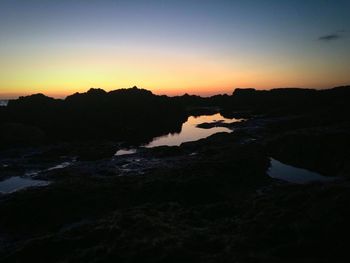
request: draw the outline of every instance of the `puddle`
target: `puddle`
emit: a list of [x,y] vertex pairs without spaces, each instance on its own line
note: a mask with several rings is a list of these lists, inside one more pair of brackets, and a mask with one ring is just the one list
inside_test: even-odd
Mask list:
[[268,172],[269,176],[273,178],[278,179],[289,182],[294,183],[300,184],[304,184],[312,182],[328,182],[333,181],[337,178],[324,176],[314,172],[304,169],[288,165],[271,158],[271,165]]
[[45,171],[49,171],[58,169],[62,169],[67,167],[71,165],[73,163],[71,162],[64,162],[62,163],[57,165],[49,168]]
[[49,182],[48,181],[40,180],[36,180],[31,178],[16,176],[12,177],[4,180],[0,182],[0,193],[7,194],[30,187],[48,186]]
[[0,100],[0,106],[3,106],[4,107],[8,105],[8,100]]
[[[190,116],[185,123],[183,123],[180,133],[170,133],[166,135],[158,137],[153,138],[151,142],[143,146],[147,148],[151,148],[159,146],[178,146],[185,142],[196,141],[200,139],[206,138],[216,133],[222,132],[226,132],[228,133],[232,131],[231,129],[224,127],[215,126],[210,128],[201,128],[196,125],[207,123],[232,123],[241,121],[240,119],[230,118],[225,118],[219,113],[216,114],[210,115]],[[137,153],[137,149],[119,149],[115,154],[115,156],[120,156],[125,155]]]
[[201,128],[196,126],[203,123],[220,123],[218,122],[227,123],[231,123],[236,122],[241,120],[231,118],[233,119],[225,118],[219,113],[211,115],[201,115],[197,117],[191,115],[186,122],[182,126],[180,133],[170,134],[172,133],[167,134],[167,135],[154,138],[149,144],[145,145],[145,147],[150,148],[158,146],[178,146],[185,142],[196,141],[210,136],[216,133],[222,132],[226,132],[228,133],[232,131],[231,129],[224,127],[219,127],[215,126],[210,128]]
[[133,154],[137,152],[137,150],[135,149],[120,149],[122,150],[118,150],[115,154],[115,156],[119,156]]
[[48,169],[38,170],[32,170],[25,172],[25,176],[28,177],[36,177],[41,173],[65,168],[71,165],[72,165],[73,162],[75,162],[75,160],[67,162],[65,162],[61,163],[52,167],[46,168]]

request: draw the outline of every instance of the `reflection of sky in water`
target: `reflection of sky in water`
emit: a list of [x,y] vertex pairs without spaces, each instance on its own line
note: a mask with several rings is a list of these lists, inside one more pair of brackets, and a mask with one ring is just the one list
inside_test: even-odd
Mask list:
[[176,134],[170,134],[163,136],[155,138],[148,144],[144,146],[149,148],[166,145],[169,146],[178,146],[184,142],[195,141],[200,139],[205,138],[213,134],[220,132],[230,132],[231,130],[225,127],[215,127],[206,129],[195,127],[199,124],[204,123],[210,123],[220,121],[227,123],[238,121],[239,120],[233,119],[224,118],[221,114],[218,113],[213,115],[204,115],[196,117],[190,116],[186,122],[182,126],[181,132]]
[[57,165],[49,168],[46,170],[49,171],[58,169],[62,169],[67,167],[71,165],[73,163],[69,162],[64,162],[62,163]]
[[118,150],[115,154],[117,156],[126,155],[136,153],[136,149],[120,149],[122,150]]
[[[61,163],[49,168],[40,170],[32,170],[26,171],[23,177],[21,176],[13,176],[2,181],[0,181],[0,193],[5,194],[7,194],[12,193],[25,188],[32,187],[46,186],[50,183],[49,181],[41,180],[34,179],[34,177],[38,176],[40,173],[65,168],[69,166],[74,162],[75,162],[75,158],[74,157],[72,161],[68,161]],[[6,167],[9,165],[3,164],[2,167]]]
[[[227,123],[231,123],[241,121],[238,119],[234,119],[225,118],[219,113],[212,115],[203,115],[196,117],[190,116],[187,121],[183,124],[180,132],[172,134],[170,133],[164,136],[157,137],[153,139],[150,143],[143,146],[150,148],[160,146],[178,146],[184,142],[195,141],[209,136],[219,132],[231,132],[231,130],[225,127],[214,127],[207,129],[197,127],[198,124],[207,123],[219,122]],[[118,156],[136,153],[136,149],[119,149],[115,155]]]
[[277,179],[283,180],[289,182],[301,184],[306,183],[319,181],[325,182],[334,180],[335,178],[323,176],[317,173],[304,169],[299,168],[284,164],[274,159],[271,159],[271,166],[268,172],[270,177]]
[[8,102],[8,100],[0,100],[0,106],[7,106]]
[[11,193],[28,187],[32,187],[37,186],[35,187],[41,186],[45,186],[49,184],[49,182],[47,181],[39,180],[35,180],[30,178],[26,178],[17,176],[15,176],[4,180],[0,182],[0,193]]

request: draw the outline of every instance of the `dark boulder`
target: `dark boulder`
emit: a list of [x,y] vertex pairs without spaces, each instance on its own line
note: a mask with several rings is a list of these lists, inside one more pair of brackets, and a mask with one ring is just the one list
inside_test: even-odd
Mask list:
[[5,123],[0,125],[0,147],[16,146],[25,145],[37,145],[41,143],[45,142],[46,136],[45,132],[39,128],[34,126],[17,123]]

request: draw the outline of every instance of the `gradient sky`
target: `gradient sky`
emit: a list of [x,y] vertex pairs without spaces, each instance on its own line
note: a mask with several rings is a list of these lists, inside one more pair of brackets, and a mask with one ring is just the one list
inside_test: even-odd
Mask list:
[[237,87],[273,88],[278,87],[299,87],[322,88],[350,83],[350,0],[289,0],[201,1],[187,0],[167,1],[69,0],[52,1],[36,0],[0,0],[0,97],[12,97],[40,92],[57,97],[95,87],[100,87],[109,90],[137,85],[151,90],[155,93],[170,95],[188,93],[205,95],[230,92]]

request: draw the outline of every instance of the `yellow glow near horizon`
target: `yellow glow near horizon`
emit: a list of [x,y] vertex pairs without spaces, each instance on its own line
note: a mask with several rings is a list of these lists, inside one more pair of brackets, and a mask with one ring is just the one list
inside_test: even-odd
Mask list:
[[2,69],[0,73],[0,97],[14,97],[22,95],[27,95],[40,92],[52,97],[63,97],[76,92],[83,92],[92,87],[102,88],[107,91],[115,89],[135,86],[148,89],[156,94],[181,95],[185,93],[203,95],[204,96],[223,93],[230,93],[237,87],[251,87],[265,89],[280,87],[317,87],[322,88],[346,84],[349,78],[341,66],[334,68],[330,73],[328,68],[323,68],[321,62],[311,65],[305,62],[280,66],[277,60],[268,63],[262,58],[236,56],[236,59],[218,61],[214,58],[192,54],[181,54],[149,49],[136,52],[133,50],[88,52],[88,50],[78,50],[43,54],[37,51],[25,56],[21,55],[10,59],[5,56],[0,65]]
[[53,97],[63,97],[76,92],[83,92],[92,87],[110,90],[135,86],[148,89],[156,94],[179,95],[186,93],[206,96],[221,93],[230,93],[236,88],[250,88],[265,89],[289,87],[314,88],[326,88],[350,84],[350,38],[347,29],[350,25],[348,17],[349,1],[322,1],[316,5],[299,1],[268,3],[261,1],[204,1],[199,4],[195,1],[26,1],[0,1],[0,98],[14,97],[40,92]]

